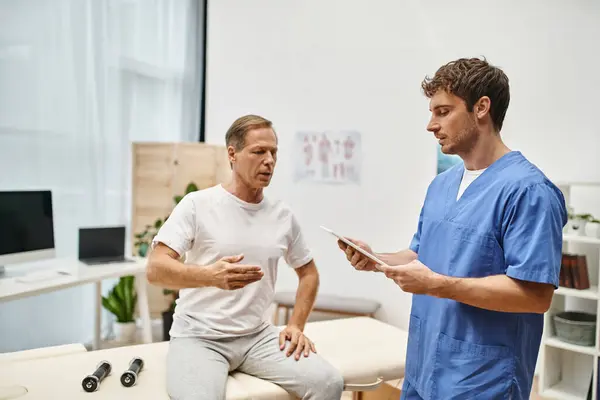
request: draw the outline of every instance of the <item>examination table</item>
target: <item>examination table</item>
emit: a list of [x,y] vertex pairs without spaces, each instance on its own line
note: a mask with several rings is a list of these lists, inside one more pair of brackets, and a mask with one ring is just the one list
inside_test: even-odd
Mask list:
[[[34,358],[35,351],[28,350],[28,357],[9,356],[0,359],[0,400],[3,390],[19,388],[28,391],[24,396],[14,398],[23,400],[38,399],[150,399],[167,400],[165,367],[168,341],[149,344],[134,345],[89,352],[82,347],[67,347],[69,351],[63,354],[58,351],[40,349],[40,358]],[[318,353],[338,369],[343,375],[346,390],[358,393],[376,389],[383,381],[403,379],[408,332],[372,318],[366,317],[354,317],[307,323],[305,333],[315,344]],[[290,400],[297,399],[275,384],[239,372],[232,372],[227,382],[227,400],[260,399]],[[82,378],[93,373],[102,359],[110,362],[113,371],[100,384],[95,392],[89,393],[82,389]],[[120,381],[121,374],[126,370],[134,357],[140,357],[145,362],[135,384],[125,388]]]

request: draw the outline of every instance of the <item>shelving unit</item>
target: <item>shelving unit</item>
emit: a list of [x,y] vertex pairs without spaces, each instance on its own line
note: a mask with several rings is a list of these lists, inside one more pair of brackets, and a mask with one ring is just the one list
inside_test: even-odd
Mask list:
[[[549,399],[586,400],[592,380],[592,399],[598,399],[600,346],[600,328],[596,324],[595,346],[581,346],[564,341],[556,335],[553,318],[556,313],[563,311],[583,311],[600,315],[600,238],[579,235],[570,233],[567,227],[563,236],[563,253],[586,254],[590,288],[583,290],[561,287],[555,291],[551,307],[544,316],[544,330],[540,352],[538,372],[540,395]],[[558,184],[565,195],[567,205],[574,205],[574,191],[582,186],[587,198],[583,203],[589,206],[581,207],[574,206],[576,212],[588,212],[598,217],[600,213],[600,182],[564,182]],[[588,209],[591,203],[593,210]]]

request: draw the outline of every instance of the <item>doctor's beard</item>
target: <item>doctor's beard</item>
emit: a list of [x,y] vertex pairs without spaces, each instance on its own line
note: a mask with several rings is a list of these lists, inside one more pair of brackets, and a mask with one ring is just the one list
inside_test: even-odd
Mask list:
[[458,155],[471,153],[479,139],[479,133],[474,119],[470,117],[466,121],[465,126],[455,134],[446,136],[444,145],[442,143],[441,149],[444,154],[451,154]]

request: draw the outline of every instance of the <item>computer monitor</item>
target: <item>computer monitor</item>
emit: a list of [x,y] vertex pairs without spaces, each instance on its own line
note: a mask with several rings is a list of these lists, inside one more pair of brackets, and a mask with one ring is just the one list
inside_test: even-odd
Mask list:
[[0,191],[0,276],[4,275],[4,265],[22,263],[55,257],[55,243],[53,219],[53,206],[51,190],[30,190],[28,191]]

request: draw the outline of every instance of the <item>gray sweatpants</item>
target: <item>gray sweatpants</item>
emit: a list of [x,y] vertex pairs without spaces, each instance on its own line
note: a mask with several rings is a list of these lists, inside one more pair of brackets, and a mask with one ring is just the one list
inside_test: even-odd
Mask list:
[[172,338],[169,347],[167,359],[167,389],[171,400],[225,400],[225,390],[229,372],[236,370],[275,383],[302,400],[340,400],[343,389],[343,379],[338,371],[318,354],[318,343],[315,344],[317,352],[296,360],[293,354],[286,358],[286,349],[280,351],[279,342],[279,329],[272,325],[256,334],[234,338],[214,340],[206,340],[195,338]]

